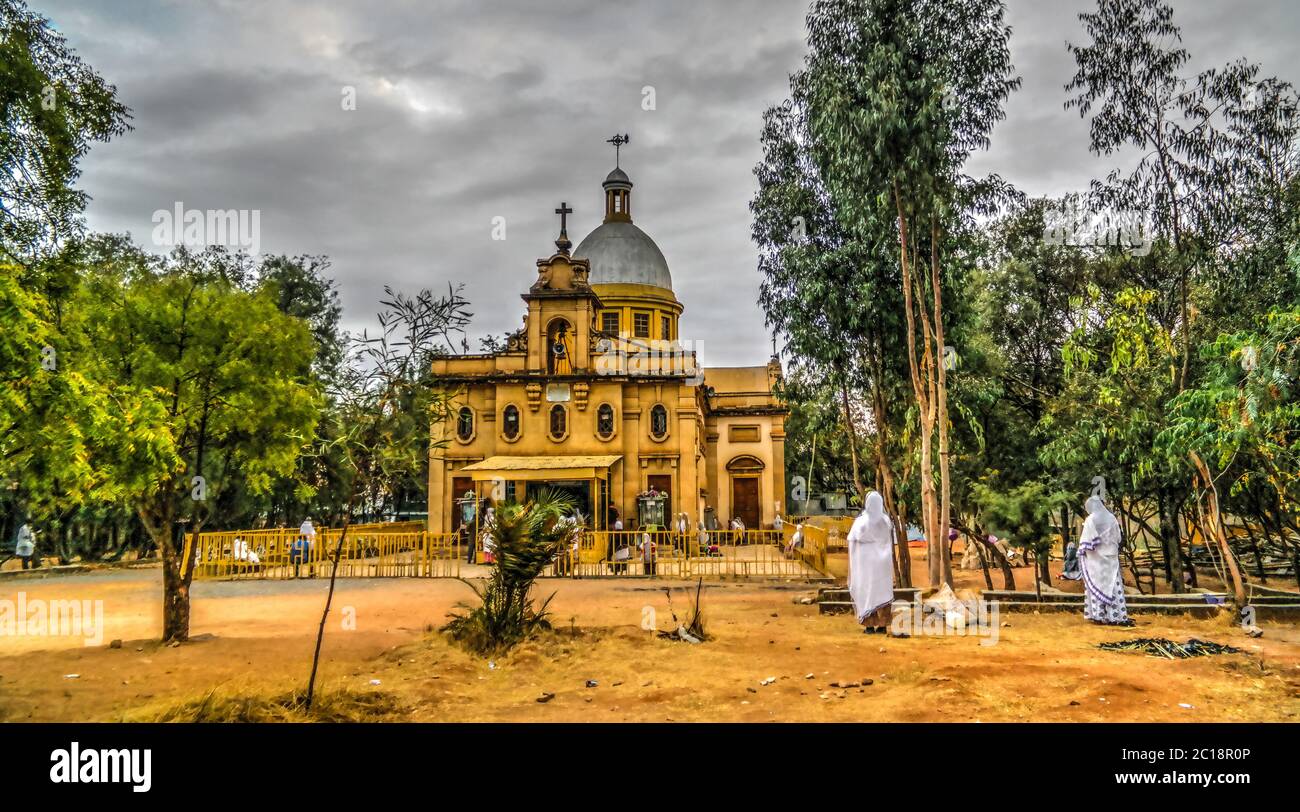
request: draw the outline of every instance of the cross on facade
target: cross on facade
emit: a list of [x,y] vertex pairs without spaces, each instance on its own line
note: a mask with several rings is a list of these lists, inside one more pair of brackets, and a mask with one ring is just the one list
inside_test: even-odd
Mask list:
[[610,143],[614,145],[616,149],[616,168],[619,167],[620,150],[622,145],[629,143],[630,139],[629,135],[625,134],[621,135],[616,134],[612,139],[607,139],[607,143]]

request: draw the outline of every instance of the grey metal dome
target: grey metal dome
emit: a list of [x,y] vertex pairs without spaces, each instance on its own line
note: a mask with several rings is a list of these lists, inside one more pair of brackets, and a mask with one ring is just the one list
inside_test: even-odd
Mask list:
[[633,185],[628,175],[620,168],[617,167],[609,173],[602,185],[606,188],[613,186],[618,186],[621,188],[631,189]]
[[667,262],[655,242],[633,223],[625,221],[610,221],[602,224],[582,240],[575,252],[575,257],[588,259],[590,263],[589,283],[593,285],[623,283],[650,285],[672,290],[672,281]]

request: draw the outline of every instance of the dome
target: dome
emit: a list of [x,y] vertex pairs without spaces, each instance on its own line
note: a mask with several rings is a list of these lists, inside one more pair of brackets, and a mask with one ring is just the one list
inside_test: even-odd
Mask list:
[[617,167],[609,173],[602,186],[608,188],[612,185],[616,185],[623,186],[629,189],[633,186],[628,175],[620,168]]
[[672,281],[667,262],[655,242],[639,228],[629,221],[612,220],[601,224],[581,242],[575,252],[575,257],[588,259],[590,263],[589,283],[593,285],[626,283],[649,285],[672,290]]

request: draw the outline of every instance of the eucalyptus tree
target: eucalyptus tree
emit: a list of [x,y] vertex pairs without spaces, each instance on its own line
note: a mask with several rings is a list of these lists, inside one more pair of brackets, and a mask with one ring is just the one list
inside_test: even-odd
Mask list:
[[840,224],[856,239],[873,246],[891,245],[898,258],[908,373],[919,426],[919,475],[923,522],[929,545],[930,586],[952,582],[946,539],[951,520],[949,453],[948,373],[952,355],[946,335],[945,290],[952,281],[951,257],[960,247],[976,213],[987,213],[1007,191],[997,177],[976,181],[962,173],[971,152],[988,146],[991,129],[1004,115],[1002,104],[1020,82],[1013,74],[1003,3],[978,0],[817,0],[808,15],[810,51],[805,69],[791,80],[807,99],[814,156]]
[[[760,300],[769,326],[786,338],[786,348],[795,360],[795,374],[823,384],[796,388],[794,394],[837,403],[843,442],[828,441],[826,430],[819,433],[826,446],[847,447],[852,484],[861,501],[871,485],[881,491],[889,513],[899,518],[899,578],[910,586],[910,562],[906,545],[906,504],[900,494],[899,471],[904,468],[905,443],[896,439],[904,434],[906,410],[892,408],[901,385],[901,298],[896,261],[883,241],[865,241],[852,235],[844,226],[823,181],[808,122],[812,112],[804,84],[796,77],[791,84],[791,99],[765,111],[761,142],[764,159],[754,169],[760,187],[750,206],[754,216],[753,237],[760,250]],[[872,448],[874,476],[867,477],[860,452],[866,439]],[[862,403],[870,410],[870,422],[862,420]],[[792,424],[795,431],[813,424],[796,421]]]

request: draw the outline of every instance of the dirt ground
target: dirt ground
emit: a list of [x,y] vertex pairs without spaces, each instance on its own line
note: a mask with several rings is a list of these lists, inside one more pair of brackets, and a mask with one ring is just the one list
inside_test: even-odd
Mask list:
[[[424,721],[1293,721],[1300,717],[1300,627],[1266,620],[1263,639],[1252,639],[1226,621],[1142,615],[1135,630],[1098,628],[1071,614],[1003,614],[994,646],[972,635],[891,639],[862,635],[849,616],[819,616],[816,606],[797,602],[816,593],[808,583],[706,582],[703,602],[711,641],[697,646],[660,640],[641,626],[650,615],[661,629],[672,625],[666,586],[673,586],[672,607],[680,613],[688,606],[687,586],[639,579],[542,581],[539,595],[555,592],[552,609],[556,631],[493,661],[468,654],[436,632],[456,603],[471,598],[469,586],[455,580],[340,580],[323,650],[323,687],[389,692],[401,703],[403,720]],[[327,581],[202,582],[195,585],[191,644],[159,647],[161,588],[158,568],[0,581],[1,600],[103,600],[103,642],[87,647],[81,637],[0,637],[0,721],[143,719],[171,704],[211,691],[278,695],[305,684]],[[1245,653],[1176,661],[1096,649],[1100,641],[1152,636],[1208,639],[1242,648]]]

